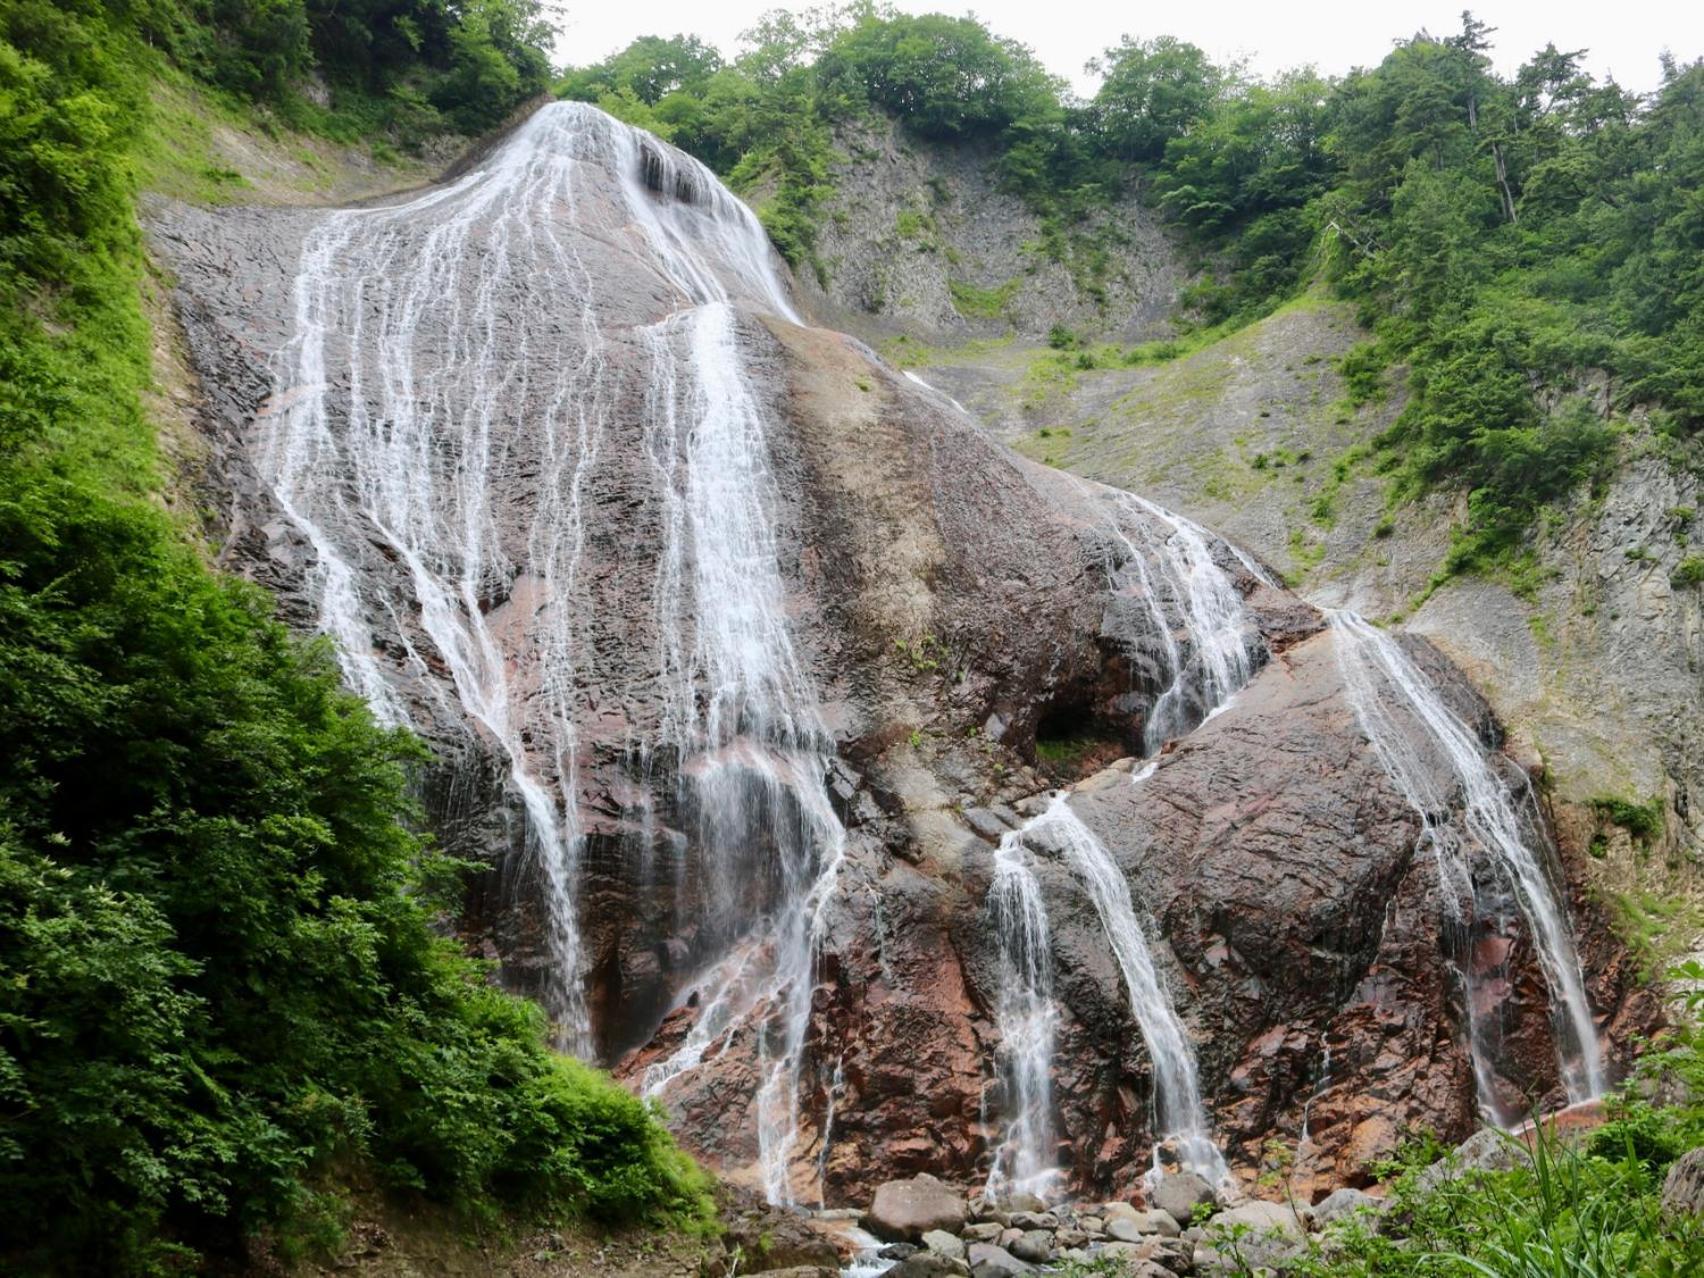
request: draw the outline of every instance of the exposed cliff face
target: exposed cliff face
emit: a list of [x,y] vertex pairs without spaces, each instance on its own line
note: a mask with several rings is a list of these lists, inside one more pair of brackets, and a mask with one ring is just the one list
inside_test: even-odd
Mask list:
[[[1651,890],[1671,898],[1698,898],[1698,867],[1704,852],[1704,753],[1696,727],[1704,713],[1704,590],[1675,582],[1679,564],[1704,552],[1704,499],[1695,465],[1676,464],[1642,425],[1623,442],[1619,469],[1599,496],[1583,493],[1534,531],[1529,587],[1518,596],[1507,582],[1475,577],[1447,581],[1402,623],[1452,656],[1486,694],[1520,760],[1545,772],[1558,832],[1576,876],[1613,894]],[[1083,373],[1038,406],[1026,405],[1019,382],[1025,352],[933,351],[921,371],[1022,451],[1093,479],[1149,493],[1257,551],[1311,600],[1380,617],[1410,613],[1444,560],[1463,509],[1445,494],[1388,510],[1384,478],[1362,465],[1336,470],[1349,450],[1371,442],[1401,411],[1400,381],[1387,401],[1351,410],[1333,361],[1364,337],[1347,307],[1311,298],[1174,364]],[[1593,800],[1661,801],[1666,827],[1649,848],[1603,819]]]
[[[435,748],[427,800],[445,843],[491,867],[464,920],[516,985],[540,994],[570,1040],[661,1096],[692,1147],[781,1199],[843,1201],[896,1171],[982,1178],[1008,1108],[996,1067],[1000,952],[987,901],[995,847],[1049,782],[1124,757],[1070,800],[1122,873],[1177,1012],[1199,1050],[1202,1091],[1235,1165],[1248,1171],[1265,1136],[1308,1134],[1320,1180],[1359,1179],[1411,1121],[1457,1135],[1473,1120],[1475,1081],[1433,860],[1348,703],[1322,618],[1229,544],[1136,499],[1013,456],[940,396],[897,375],[854,338],[804,325],[748,215],[687,159],[584,106],[543,111],[480,168],[407,202],[343,213],[164,210],[152,238],[179,276],[179,305],[205,389],[210,481],[227,563],[270,585],[294,623],[335,633],[353,683]],[[1109,1189],[1135,1182],[1156,1139],[1149,1053],[1081,877],[1041,846],[1031,850],[1049,918],[1059,1021],[1050,1082],[1068,1184]],[[1524,1095],[1557,1091],[1545,986],[1518,924],[1476,958],[1497,976],[1476,986],[1505,1031],[1495,1068]],[[1621,969],[1593,969],[1599,1015],[1641,1023]],[[1473,694],[1436,653],[1426,659],[1466,719],[1489,722]],[[1182,737],[1138,783],[1127,757]]]
[[[930,340],[962,340],[970,336],[1045,335],[1053,325],[1104,333],[1116,340],[1142,340],[1168,332],[1171,307],[1184,277],[1181,256],[1140,196],[1134,193],[1086,223],[1049,237],[1041,219],[999,183],[994,154],[979,149],[932,143],[912,136],[891,120],[876,119],[845,126],[836,137],[831,193],[823,205],[817,255],[824,273],[801,272],[800,287],[812,310],[825,322],[868,335],[902,333]],[[1089,260],[1098,253],[1105,261],[1097,268]]]

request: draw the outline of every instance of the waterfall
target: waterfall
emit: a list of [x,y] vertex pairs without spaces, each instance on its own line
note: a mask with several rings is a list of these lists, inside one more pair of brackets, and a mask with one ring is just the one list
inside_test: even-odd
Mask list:
[[[845,843],[823,781],[833,742],[818,716],[819,697],[793,642],[775,530],[781,499],[771,460],[771,422],[740,348],[741,315],[757,310],[798,322],[758,219],[696,161],[585,104],[553,103],[540,109],[465,177],[400,204],[328,213],[308,233],[295,282],[295,331],[275,363],[276,391],[258,457],[263,478],[316,555],[309,582],[323,630],[335,639],[347,679],[388,722],[410,721],[406,687],[433,686],[428,671],[445,672],[463,716],[503,756],[545,898],[549,975],[542,997],[565,1046],[584,1055],[592,1047],[577,896],[584,842],[578,780],[598,656],[584,611],[587,539],[623,535],[593,497],[603,467],[636,463],[647,470],[660,539],[650,602],[657,638],[653,668],[633,695],[659,705],[658,727],[633,745],[647,785],[662,769],[689,820],[705,898],[698,930],[726,954],[700,980],[704,1008],[685,1044],[648,1080],[655,1091],[694,1067],[709,1044],[750,1024],[764,1063],[756,1104],[761,1174],[772,1199],[790,1200],[786,1169],[798,1131],[797,1095],[817,949]],[[617,280],[590,268],[582,244],[632,260]],[[754,884],[767,902],[751,918]]]
[[833,1139],[837,1104],[845,1084],[843,1052],[836,1059],[829,1086],[821,1129],[818,1156],[816,1162],[817,1196],[818,1210],[826,1209],[826,1170]]
[[1114,592],[1133,592],[1144,606],[1159,649],[1156,674],[1161,686],[1143,725],[1143,752],[1149,756],[1223,707],[1250,679],[1265,651],[1239,590],[1213,556],[1212,545],[1221,544],[1263,584],[1274,584],[1269,575],[1248,557],[1192,521],[1133,494],[1081,485],[1085,494],[1105,507],[1103,521],[1124,552],[1122,560],[1109,559],[1106,568]]
[[947,394],[910,370],[902,370],[905,378],[926,391],[946,401],[959,413],[967,417],[971,416],[963,404],[955,398]]
[[[1445,903],[1454,923],[1465,927],[1474,892],[1470,857],[1475,846],[1484,850],[1527,923],[1550,996],[1558,1060],[1570,1103],[1601,1095],[1605,1085],[1600,1048],[1567,914],[1547,863],[1547,847],[1530,787],[1517,797],[1492,766],[1490,754],[1394,639],[1351,612],[1335,611],[1328,615],[1348,698],[1383,767],[1423,822],[1424,836],[1436,858]],[[1468,1025],[1482,1105],[1501,1119],[1489,1088],[1490,1065],[1469,997]]]
[[1300,1130],[1299,1143],[1304,1145],[1310,1142],[1310,1119],[1312,1104],[1331,1086],[1331,1051],[1329,1043],[1322,1034],[1321,1045],[1322,1059],[1317,1078],[1309,1095],[1304,1102]]
[[1091,901],[1120,970],[1132,1014],[1147,1046],[1153,1070],[1153,1107],[1156,1167],[1160,1142],[1174,1142],[1182,1164],[1216,1183],[1226,1175],[1226,1164],[1212,1140],[1201,1098],[1194,1051],[1154,962],[1125,879],[1104,846],[1072,810],[1064,790],[1035,818],[1003,837],[996,853],[996,876],[990,896],[991,921],[1001,939],[1002,986],[996,1006],[1009,1099],[1005,1135],[996,1156],[987,1191],[990,1195],[1047,1185],[1056,1173],[1049,1083],[1056,1012],[1051,993],[1050,925],[1025,848],[1047,846],[1062,858]]
[[[1018,1192],[1048,1197],[1058,1178],[1050,1080],[1058,1013],[1052,994],[1050,942],[1046,911],[1024,842],[1047,813],[1002,837],[997,847],[988,906],[991,927],[1000,940],[999,987],[995,1011],[1000,1044],[998,1065],[1004,1084],[1004,1137],[997,1149],[985,1192],[989,1200],[998,1201]],[[1064,802],[1063,792],[1046,811]]]

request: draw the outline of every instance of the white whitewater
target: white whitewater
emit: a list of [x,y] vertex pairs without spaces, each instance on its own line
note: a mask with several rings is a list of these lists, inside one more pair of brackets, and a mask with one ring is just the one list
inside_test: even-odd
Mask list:
[[1134,494],[1082,485],[1085,495],[1105,506],[1104,521],[1125,553],[1122,562],[1108,562],[1107,571],[1114,590],[1134,591],[1146,608],[1160,652],[1158,676],[1164,683],[1143,724],[1144,754],[1154,754],[1168,741],[1182,736],[1227,703],[1251,679],[1262,653],[1261,641],[1233,579],[1215,560],[1212,545],[1223,544],[1261,584],[1274,585],[1272,578],[1249,557],[1187,518]]
[[[822,779],[832,744],[817,714],[818,697],[793,645],[774,530],[780,497],[771,468],[768,414],[747,373],[737,331],[743,311],[798,321],[758,220],[699,163],[584,104],[553,103],[537,111],[471,173],[405,203],[329,213],[306,238],[295,289],[295,330],[277,365],[278,392],[259,464],[280,503],[316,552],[311,584],[349,681],[390,722],[409,715],[379,640],[409,642],[397,611],[409,607],[449,675],[462,711],[503,754],[547,899],[551,974],[544,998],[564,1045],[583,1054],[591,1049],[577,895],[583,838],[578,803],[579,720],[594,655],[576,613],[586,541],[596,516],[587,488],[605,457],[633,444],[615,437],[621,381],[609,359],[613,343],[637,344],[646,358],[643,437],[664,534],[654,588],[663,727],[637,751],[674,768],[682,804],[694,813],[708,899],[706,934],[721,938],[730,959],[704,978],[705,1010],[685,1047],[650,1080],[657,1090],[695,1065],[709,1043],[754,1017],[765,1060],[757,1110],[763,1179],[773,1199],[790,1199],[785,1173],[798,1130],[797,1092],[817,946],[845,840]],[[613,319],[653,302],[626,274],[619,290],[590,270],[578,247],[589,238],[631,255],[671,314],[654,323],[620,326]],[[490,506],[523,476],[537,493],[519,513]],[[740,917],[741,887],[762,882],[769,902],[761,918]],[[523,674],[510,659],[517,628],[537,658]],[[410,667],[423,674],[427,659],[409,648]]]
[[[989,900],[990,924],[1000,939],[1000,983],[995,1012],[1000,1044],[997,1062],[1004,1088],[1004,1133],[990,1171],[985,1195],[997,1202],[1021,1192],[1049,1198],[1059,1180],[1050,1078],[1059,1012],[1053,997],[1048,919],[1024,840],[1046,814],[1003,836],[997,846]],[[1053,805],[1065,802],[1062,793]]]
[[916,385],[946,401],[959,413],[967,417],[971,416],[963,404],[955,398],[947,394],[911,370],[903,370],[904,377]]
[[[1550,995],[1559,1065],[1571,1104],[1603,1094],[1605,1082],[1601,1051],[1569,920],[1551,873],[1532,794],[1515,795],[1492,765],[1490,753],[1392,637],[1349,611],[1328,613],[1348,697],[1384,768],[1423,821],[1424,837],[1435,853],[1446,906],[1463,925],[1474,894],[1470,858],[1474,846],[1484,849],[1526,920]],[[1468,1019],[1482,1102],[1499,1119],[1487,1081],[1490,1074],[1470,1007]]]
[[1142,1034],[1152,1065],[1156,1169],[1161,1142],[1173,1144],[1182,1164],[1218,1184],[1228,1171],[1212,1137],[1201,1098],[1194,1050],[1155,964],[1123,875],[1104,846],[1069,806],[1069,792],[1062,791],[1033,820],[1003,837],[996,854],[996,875],[990,898],[993,925],[1001,929],[1003,984],[997,1010],[1008,1099],[1005,1129],[986,1191],[993,1199],[1020,1189],[1043,1194],[1057,1176],[1049,1079],[1057,1014],[1051,994],[1050,934],[1045,906],[1029,863],[1030,849],[1047,849],[1064,860],[1093,905],[1121,972],[1131,1014]]

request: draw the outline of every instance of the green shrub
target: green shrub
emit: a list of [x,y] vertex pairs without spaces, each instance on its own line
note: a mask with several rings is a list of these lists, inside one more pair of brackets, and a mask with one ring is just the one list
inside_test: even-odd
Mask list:
[[1642,843],[1648,843],[1661,836],[1666,825],[1663,799],[1657,797],[1642,803],[1613,796],[1605,796],[1592,799],[1591,805],[1600,818],[1622,828]]
[[956,310],[967,318],[995,319],[1004,316],[1009,305],[1019,286],[1019,280],[1010,280],[995,288],[984,288],[959,280],[949,280],[949,289]]
[[[142,37],[196,66],[196,30],[159,33],[146,23],[182,15],[171,3],[129,7],[20,1],[0,8],[0,758],[0,1265],[26,1273],[168,1273],[228,1262],[263,1231],[286,1253],[335,1236],[337,1169],[364,1164],[388,1185],[486,1216],[508,1206],[607,1219],[701,1211],[703,1183],[642,1104],[598,1075],[552,1054],[538,1010],[497,990],[442,932],[461,874],[420,836],[408,788],[422,751],[345,692],[327,645],[292,639],[257,588],[219,577],[152,498],[160,479],[141,397],[152,379],[131,173],[148,118],[147,74],[159,64]],[[276,48],[258,51],[266,88]]]
[[1695,587],[1704,584],[1704,556],[1693,555],[1685,558],[1677,566],[1671,575],[1671,584],[1677,588]]
[[[1662,1176],[1673,1156],[1704,1139],[1704,1107],[1692,1105],[1659,1109],[1623,1096],[1608,1101],[1609,1121],[1578,1148],[1541,1133],[1531,1154],[1509,1172],[1467,1172],[1425,1191],[1417,1173],[1436,1157],[1436,1151],[1409,1151],[1387,1171],[1394,1176],[1385,1212],[1372,1219],[1354,1218],[1332,1225],[1290,1271],[1302,1278],[1396,1278],[1441,1275],[1452,1278],[1674,1278],[1693,1271],[1704,1234],[1697,1220],[1664,1222],[1659,1204]],[[1667,1056],[1684,1056],[1695,1073],[1697,1052],[1687,1046]]]

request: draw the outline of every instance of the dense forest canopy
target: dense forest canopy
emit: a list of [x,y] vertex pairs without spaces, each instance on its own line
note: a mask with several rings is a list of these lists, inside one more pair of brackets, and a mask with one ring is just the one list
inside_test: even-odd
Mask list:
[[1473,520],[1455,554],[1458,567],[1509,552],[1542,504],[1568,494],[1609,460],[1617,421],[1632,409],[1651,412],[1659,437],[1689,442],[1704,423],[1704,145],[1704,62],[1664,58],[1662,87],[1645,98],[1584,73],[1581,52],[1544,47],[1507,78],[1491,70],[1491,30],[1467,13],[1457,34],[1402,38],[1381,63],[1331,79],[1304,67],[1265,81],[1175,38],[1120,39],[1095,66],[1103,78],[1092,100],[1077,100],[1026,51],[971,18],[909,16],[864,3],[802,19],[777,13],[758,26],[731,60],[690,36],[654,37],[562,79],[558,92],[598,103],[700,155],[740,187],[769,192],[761,211],[780,249],[795,262],[810,262],[837,129],[874,111],[895,117],[917,137],[983,146],[1007,187],[1043,215],[1054,251],[1066,257],[1096,213],[1132,191],[1151,199],[1195,251],[1202,276],[1184,297],[1184,324],[1231,326],[1256,318],[1319,279],[1360,304],[1379,341],[1352,362],[1355,393],[1383,394],[1387,365],[1407,368],[1409,404],[1384,444],[1399,496],[1444,483],[1473,492]]

